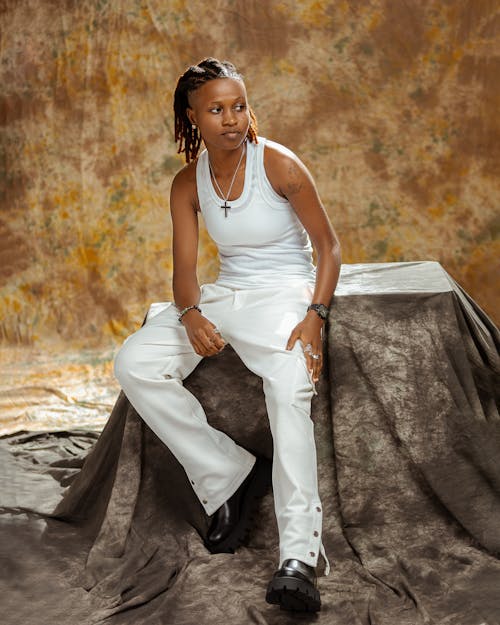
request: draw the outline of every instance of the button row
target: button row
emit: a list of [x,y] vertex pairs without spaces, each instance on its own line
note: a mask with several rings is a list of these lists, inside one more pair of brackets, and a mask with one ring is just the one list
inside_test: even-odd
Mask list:
[[[316,530],[314,530],[313,534],[316,538],[317,537],[319,536],[319,532]],[[315,557],[316,553],[312,551],[310,552],[309,553],[310,557]],[[320,506],[316,506],[316,510],[317,512],[321,512],[321,508]]]

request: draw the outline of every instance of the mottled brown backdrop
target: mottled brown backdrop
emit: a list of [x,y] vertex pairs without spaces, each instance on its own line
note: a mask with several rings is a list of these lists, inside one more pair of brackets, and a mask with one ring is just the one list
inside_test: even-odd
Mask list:
[[[172,94],[177,75],[189,64],[209,55],[231,59],[243,71],[262,133],[294,149],[310,168],[343,245],[343,259],[346,263],[432,259],[440,261],[493,318],[498,310],[498,213],[500,56],[495,46],[500,28],[500,4],[494,0],[357,0],[317,1],[197,0],[0,0],[1,38],[0,122],[1,126],[0,191],[0,334],[5,342],[41,345],[50,340],[91,347],[114,346],[139,325],[150,302],[171,298],[169,187],[174,173],[182,164],[173,142]],[[217,268],[215,249],[204,232],[200,248],[200,281],[212,280]]]

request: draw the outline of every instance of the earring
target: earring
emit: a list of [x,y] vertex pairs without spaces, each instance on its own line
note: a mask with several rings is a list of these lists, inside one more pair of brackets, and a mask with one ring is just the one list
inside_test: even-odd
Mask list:
[[191,124],[193,132],[194,131],[196,131],[197,127],[195,124]]

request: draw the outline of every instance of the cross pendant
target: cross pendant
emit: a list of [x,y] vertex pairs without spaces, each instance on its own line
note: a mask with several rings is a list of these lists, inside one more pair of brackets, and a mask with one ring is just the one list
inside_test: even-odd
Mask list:
[[225,200],[224,203],[224,205],[221,205],[221,208],[223,208],[225,212],[225,216],[227,219],[227,210],[231,208],[230,205],[227,204],[227,200]]

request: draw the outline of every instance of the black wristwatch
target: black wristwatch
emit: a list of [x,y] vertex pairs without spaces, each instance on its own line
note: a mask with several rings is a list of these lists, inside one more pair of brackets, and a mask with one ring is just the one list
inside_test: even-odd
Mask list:
[[308,306],[307,311],[312,310],[314,310],[322,320],[326,320],[328,317],[329,312],[329,308],[323,304],[312,304]]

